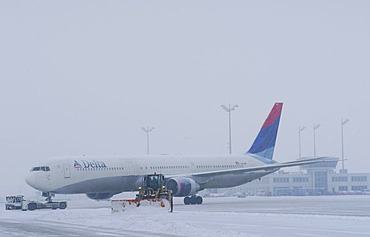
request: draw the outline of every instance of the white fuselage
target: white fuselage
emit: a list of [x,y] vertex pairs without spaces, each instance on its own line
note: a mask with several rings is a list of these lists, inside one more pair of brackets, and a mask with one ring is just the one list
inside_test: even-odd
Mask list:
[[[26,181],[30,186],[43,192],[49,192],[65,194],[90,193],[97,193],[108,192],[115,194],[126,191],[131,191],[136,190],[143,175],[154,173],[161,173],[168,177],[192,177],[195,181],[199,181],[191,175],[221,170],[234,169],[266,165],[267,164],[249,155],[214,155],[210,156],[188,155],[162,155],[160,156],[143,156],[121,157],[89,157],[85,156],[64,158],[49,162],[44,166],[33,168],[27,176]],[[223,188],[237,186],[251,181],[271,173],[271,171],[261,171],[251,172],[239,174],[217,175],[207,177],[207,180],[202,182],[201,190],[209,188]]]

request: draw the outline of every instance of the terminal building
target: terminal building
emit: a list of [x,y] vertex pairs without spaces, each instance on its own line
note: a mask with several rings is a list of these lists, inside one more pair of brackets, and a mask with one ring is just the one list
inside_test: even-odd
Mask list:
[[[370,188],[370,173],[348,173],[346,169],[342,169],[337,172],[335,170],[339,159],[334,157],[333,161],[301,166],[299,172],[286,172],[282,170],[264,177],[259,180],[255,180],[247,184],[228,189],[226,192],[231,194],[262,195],[286,196],[287,195],[325,195],[348,194],[357,194],[368,193]],[[219,190],[220,193],[225,190]]]

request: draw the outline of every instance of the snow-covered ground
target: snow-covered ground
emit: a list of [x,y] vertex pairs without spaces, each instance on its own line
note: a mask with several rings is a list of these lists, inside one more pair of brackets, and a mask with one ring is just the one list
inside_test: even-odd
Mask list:
[[[310,197],[256,197],[238,198],[234,197],[220,198],[206,198],[203,205],[198,206],[194,205],[186,206],[181,204],[182,199],[176,199],[175,211],[171,213],[161,213],[152,211],[132,211],[128,213],[111,213],[110,206],[108,202],[97,202],[83,198],[69,201],[69,207],[65,210],[41,210],[24,212],[0,210],[0,236],[120,236],[285,236],[369,236],[370,230],[370,195],[366,196],[332,196]],[[46,227],[45,231],[41,230]]]

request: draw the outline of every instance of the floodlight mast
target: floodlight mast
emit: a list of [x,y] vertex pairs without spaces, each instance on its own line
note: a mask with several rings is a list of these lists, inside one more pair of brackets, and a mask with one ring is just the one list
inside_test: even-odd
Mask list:
[[301,133],[304,129],[305,130],[306,127],[302,126],[304,127],[299,126],[298,130],[299,138],[299,158],[301,158]]
[[229,144],[228,142],[229,150],[229,154],[233,153],[232,152],[231,135],[231,111],[235,110],[235,109],[240,106],[236,105],[233,105],[230,104],[226,105],[221,105],[221,108],[225,110],[227,113],[228,111],[229,123]]
[[342,120],[344,119],[342,117],[341,122],[341,142],[342,158],[342,170],[344,170],[345,169],[344,164],[344,134],[343,129],[344,125],[350,121],[349,119]]
[[315,158],[316,156],[316,130],[322,125],[320,124],[314,124],[313,127],[313,142],[314,154],[313,154]]
[[150,152],[149,151],[149,133],[154,129],[156,128],[152,127],[147,126],[145,127],[140,128],[146,133],[147,139],[147,154],[148,156]]

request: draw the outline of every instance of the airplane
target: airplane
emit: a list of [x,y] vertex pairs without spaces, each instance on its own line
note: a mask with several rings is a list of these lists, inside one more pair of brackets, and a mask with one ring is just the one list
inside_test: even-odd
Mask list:
[[175,197],[184,197],[184,204],[203,204],[203,198],[196,194],[200,191],[208,189],[235,187],[252,181],[274,172],[284,167],[297,166],[323,162],[329,157],[317,157],[281,163],[272,160],[279,126],[283,103],[277,102],[273,107],[251,147],[244,155],[152,155],[117,157],[105,156],[81,156],[63,157],[40,166],[36,166],[31,169],[25,180],[27,184],[37,190],[42,191],[42,195],[51,201],[51,197],[57,194],[86,194],[88,198],[99,200],[109,199],[113,196],[120,193],[138,190],[138,187],[142,185],[142,177],[147,174],[154,173],[161,173],[165,175],[167,189],[172,190]]

